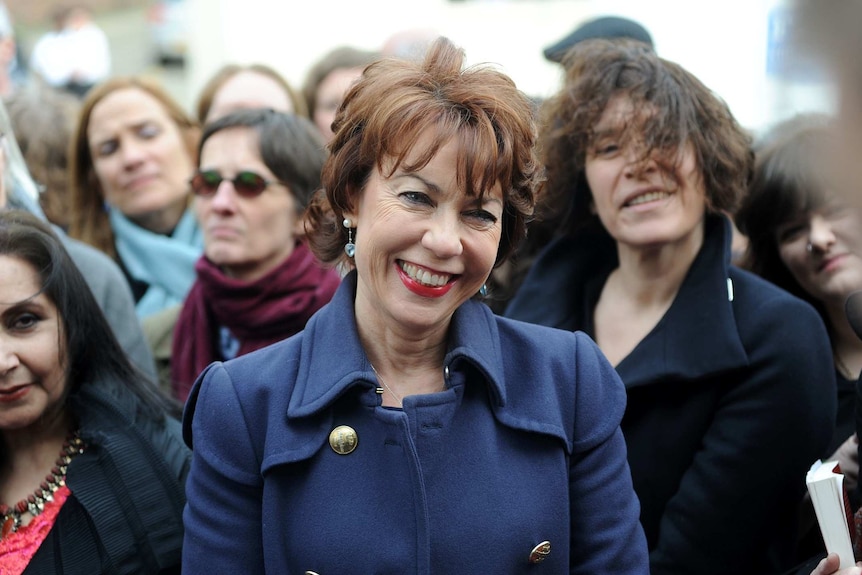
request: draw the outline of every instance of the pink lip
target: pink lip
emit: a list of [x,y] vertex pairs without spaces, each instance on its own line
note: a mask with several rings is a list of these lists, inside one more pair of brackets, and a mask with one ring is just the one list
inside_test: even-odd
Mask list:
[[10,403],[19,400],[29,393],[32,385],[29,384],[14,386],[7,389],[0,390],[0,403]]
[[[397,262],[394,265],[400,279],[407,289],[416,294],[423,297],[434,298],[441,297],[447,294],[454,285],[455,282],[460,276],[453,274],[449,281],[442,286],[437,287],[424,285],[411,278],[401,267]],[[444,273],[420,266],[416,266],[439,275],[444,275]]]
[[847,254],[840,254],[828,258],[822,261],[818,266],[817,271],[820,272],[830,272],[841,266],[842,262],[847,256]]

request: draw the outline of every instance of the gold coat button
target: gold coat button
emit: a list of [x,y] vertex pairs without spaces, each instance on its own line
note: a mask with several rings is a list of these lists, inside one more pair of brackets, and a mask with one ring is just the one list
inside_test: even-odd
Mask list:
[[543,561],[547,558],[550,553],[551,549],[551,545],[549,541],[544,541],[534,547],[531,552],[529,558],[529,562],[533,564],[537,564]]
[[353,428],[345,425],[341,425],[333,429],[329,436],[329,443],[332,449],[337,453],[341,455],[345,455],[349,454],[355,450],[358,444],[358,436]]

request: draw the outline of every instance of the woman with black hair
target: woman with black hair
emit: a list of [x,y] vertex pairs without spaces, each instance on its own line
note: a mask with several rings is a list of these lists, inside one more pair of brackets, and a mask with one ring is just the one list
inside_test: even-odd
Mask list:
[[27,212],[0,211],[0,573],[179,573],[183,528],[184,484],[191,456],[179,437],[178,406],[160,393],[129,363],[82,277],[51,228]]

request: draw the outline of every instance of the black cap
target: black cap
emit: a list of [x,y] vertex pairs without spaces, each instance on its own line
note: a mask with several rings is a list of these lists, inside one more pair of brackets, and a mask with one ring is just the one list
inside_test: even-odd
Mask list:
[[553,62],[560,63],[570,48],[581,41],[596,38],[629,38],[643,42],[654,48],[652,37],[642,25],[632,20],[614,16],[606,16],[594,19],[581,24],[572,32],[543,51],[545,58]]

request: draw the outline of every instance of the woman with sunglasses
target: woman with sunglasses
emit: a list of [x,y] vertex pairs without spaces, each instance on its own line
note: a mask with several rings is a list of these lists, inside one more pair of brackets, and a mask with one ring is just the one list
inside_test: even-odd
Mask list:
[[84,100],[78,116],[71,149],[69,174],[71,194],[70,235],[92,245],[115,258],[124,271],[134,293],[138,316],[143,319],[182,302],[195,278],[194,265],[202,252],[203,238],[189,205],[191,197],[187,181],[193,171],[199,130],[196,124],[158,84],[140,77],[117,77],[93,88]]
[[321,268],[303,241],[302,218],[309,198],[320,185],[320,174],[325,158],[324,145],[310,122],[298,116],[267,110],[243,110],[226,115],[205,126],[199,148],[199,167],[190,181],[195,198],[194,209],[204,234],[204,255],[196,264],[197,279],[184,304],[174,332],[171,359],[171,378],[176,396],[184,400],[199,373],[213,361],[230,359],[286,338],[302,330],[310,316],[331,299],[340,281],[336,271]]

